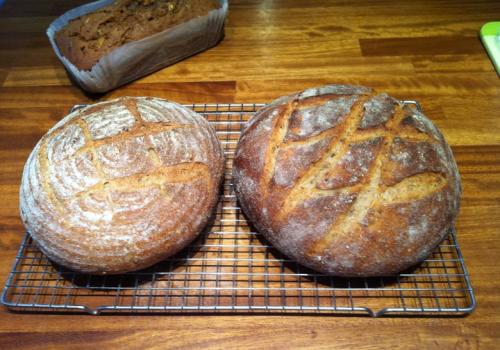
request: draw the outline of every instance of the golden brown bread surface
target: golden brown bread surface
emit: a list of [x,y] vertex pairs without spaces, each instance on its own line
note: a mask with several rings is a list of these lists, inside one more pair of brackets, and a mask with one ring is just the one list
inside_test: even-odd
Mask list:
[[459,209],[461,186],[458,170],[450,148],[439,131],[430,120],[415,110],[404,106],[389,96],[361,86],[332,85],[306,90],[300,93],[278,99],[255,114],[245,127],[236,151],[233,167],[233,176],[236,194],[245,213],[260,232],[282,252],[306,266],[326,274],[342,276],[374,276],[395,274],[425,259],[444,237],[452,225]]
[[209,11],[220,7],[220,1],[216,0],[119,0],[99,10],[77,18],[71,21],[61,30],[56,33],[55,38],[57,45],[64,56],[77,67],[82,70],[89,70],[100,58],[114,49],[130,42],[142,39],[194,18],[207,15]]
[[122,98],[112,101],[95,104],[72,113],[57,124],[40,140],[29,157],[24,169],[20,192],[20,206],[22,220],[40,249],[55,262],[78,271],[95,274],[120,273],[147,267],[179,251],[193,240],[205,226],[217,202],[224,164],[223,152],[214,131],[205,118],[180,105],[158,98]]

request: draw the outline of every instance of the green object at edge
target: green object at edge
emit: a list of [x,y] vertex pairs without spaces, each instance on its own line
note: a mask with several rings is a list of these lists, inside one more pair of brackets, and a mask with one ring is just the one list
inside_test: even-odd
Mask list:
[[488,22],[482,26],[480,32],[480,36],[483,43],[497,72],[498,75],[500,75],[500,22]]

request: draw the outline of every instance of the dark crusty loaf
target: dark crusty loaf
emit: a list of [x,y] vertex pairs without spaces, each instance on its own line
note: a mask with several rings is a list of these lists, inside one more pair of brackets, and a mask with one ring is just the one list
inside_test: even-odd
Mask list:
[[145,38],[196,17],[207,15],[209,11],[220,7],[220,1],[216,0],[119,0],[99,10],[77,18],[71,21],[61,30],[56,33],[55,40],[62,54],[80,70],[89,70],[102,56],[127,43]]
[[240,139],[234,159],[233,174],[236,192],[244,211],[259,231],[282,252],[308,267],[327,274],[342,276],[374,276],[398,273],[424,259],[446,235],[458,213],[461,190],[459,174],[451,150],[438,130],[429,119],[385,94],[361,86],[332,85],[307,90],[291,96],[280,98],[256,113],[248,123]]
[[57,124],[39,141],[25,165],[20,192],[20,207],[22,220],[40,249],[52,260],[71,269],[92,274],[119,273],[147,267],[179,251],[193,240],[205,226],[217,202],[224,164],[223,152],[214,130],[202,116],[175,103],[155,98],[121,98],[112,101],[95,104],[72,113]]

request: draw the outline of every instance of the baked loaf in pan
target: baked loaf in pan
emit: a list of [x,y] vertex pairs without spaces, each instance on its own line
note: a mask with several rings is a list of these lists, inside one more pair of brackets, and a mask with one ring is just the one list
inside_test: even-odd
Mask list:
[[180,105],[157,98],[132,98],[126,97],[89,106],[70,114],[52,128],[38,143],[30,155],[24,169],[20,191],[20,207],[22,220],[39,248],[52,260],[73,270],[92,274],[121,273],[147,267],[179,251],[193,240],[206,225],[218,200],[218,192],[223,175],[224,159],[222,149],[214,131],[205,118]]
[[142,39],[194,18],[207,15],[209,11],[220,7],[220,1],[216,0],[118,0],[103,8],[72,20],[66,26],[56,33],[55,40],[62,54],[78,68],[82,70],[90,70],[101,57],[118,47],[130,42]]
[[244,129],[235,154],[233,173],[236,194],[244,211],[254,225],[272,244],[289,257],[308,267],[326,274],[341,276],[375,276],[395,274],[425,259],[447,234],[458,212],[461,192],[460,176],[450,148],[439,131],[428,118],[411,108],[405,106],[386,94],[361,86],[332,85],[311,89],[278,99],[255,114]]

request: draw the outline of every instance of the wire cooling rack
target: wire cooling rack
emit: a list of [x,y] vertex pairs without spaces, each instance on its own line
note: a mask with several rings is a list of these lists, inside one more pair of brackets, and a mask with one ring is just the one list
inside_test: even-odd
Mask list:
[[[226,160],[225,182],[214,221],[200,236],[198,240],[177,255],[145,270],[114,276],[94,276],[74,272],[52,263],[39,251],[29,235],[25,236],[2,294],[1,302],[12,309],[20,311],[70,311],[94,314],[123,312],[136,313],[170,312],[185,313],[214,313],[218,312],[255,313],[361,314],[375,316],[388,314],[459,315],[470,313],[475,308],[475,299],[466,267],[453,230],[434,252],[418,267],[395,276],[375,278],[336,278],[316,273],[288,259],[270,246],[261,235],[249,226],[238,205],[231,183],[231,170],[234,151],[243,125],[262,104],[194,104],[187,106],[206,116],[215,128],[225,150]],[[414,101],[402,101],[406,103],[421,107]]]

